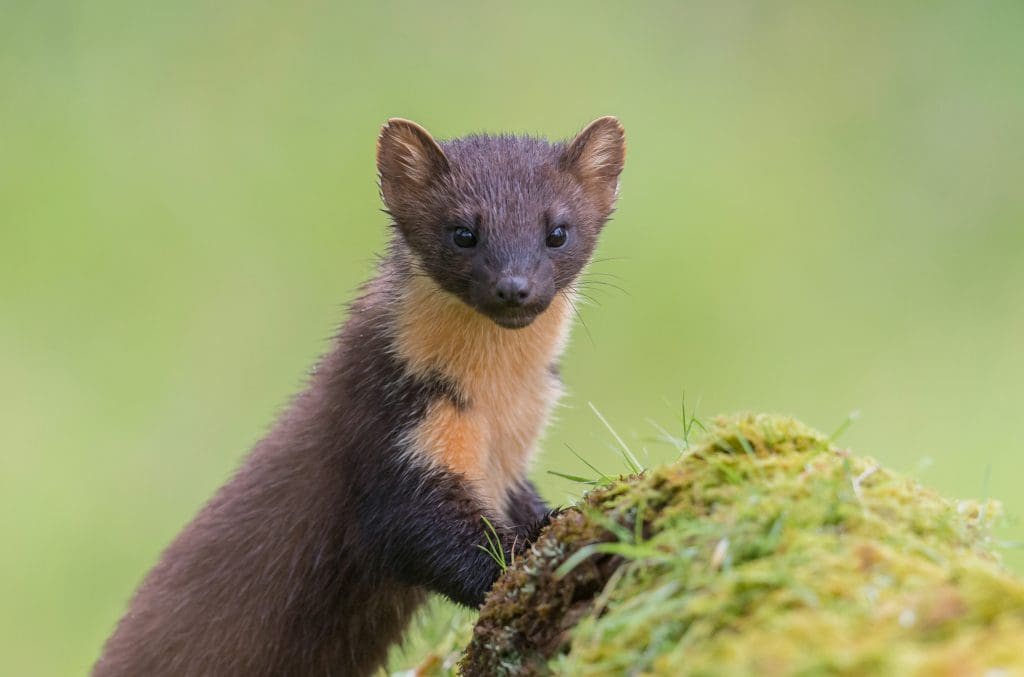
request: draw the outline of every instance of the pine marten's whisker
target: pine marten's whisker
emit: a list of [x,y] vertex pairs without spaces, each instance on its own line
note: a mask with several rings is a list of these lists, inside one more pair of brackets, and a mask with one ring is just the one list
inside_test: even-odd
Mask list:
[[628,296],[629,294],[625,289],[620,286],[616,285],[601,284],[591,280],[582,280],[580,283],[580,288],[599,293],[609,294],[620,293]]

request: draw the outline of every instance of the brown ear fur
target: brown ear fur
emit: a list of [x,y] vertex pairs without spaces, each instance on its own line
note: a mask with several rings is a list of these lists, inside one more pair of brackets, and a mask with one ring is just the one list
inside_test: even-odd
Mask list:
[[404,212],[423,200],[427,191],[438,177],[449,170],[449,164],[441,148],[426,130],[414,122],[399,118],[391,118],[383,127],[377,141],[377,163],[380,179],[382,197],[388,209],[397,214]]
[[618,188],[618,178],[623,168],[625,156],[625,137],[623,127],[614,116],[606,116],[595,120],[576,136],[566,149],[562,158],[562,167],[573,173],[587,191],[606,211],[610,211],[614,204]]

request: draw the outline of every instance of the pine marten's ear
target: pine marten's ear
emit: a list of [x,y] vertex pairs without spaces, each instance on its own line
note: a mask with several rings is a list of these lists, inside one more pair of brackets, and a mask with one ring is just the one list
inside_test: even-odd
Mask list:
[[618,189],[618,178],[623,168],[625,156],[625,137],[623,127],[614,116],[606,116],[593,121],[568,144],[561,159],[562,168],[574,174],[587,192],[601,207],[604,211],[610,211],[614,205]]
[[441,148],[426,130],[414,122],[398,118],[392,118],[383,127],[377,141],[377,161],[382,197],[388,209],[397,214],[422,203],[428,189],[440,176],[449,170],[449,163]]

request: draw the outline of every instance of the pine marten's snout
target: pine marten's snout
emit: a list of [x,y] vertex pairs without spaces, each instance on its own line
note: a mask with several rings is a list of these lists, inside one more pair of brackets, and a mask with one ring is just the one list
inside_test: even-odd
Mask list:
[[521,275],[507,275],[499,278],[495,285],[493,291],[496,302],[508,308],[517,308],[527,305],[532,295],[532,290],[529,279]]
[[557,291],[549,265],[508,265],[500,268],[496,274],[482,275],[482,279],[477,282],[472,305],[478,310],[500,326],[507,328],[521,328],[527,326],[548,308],[554,295]]

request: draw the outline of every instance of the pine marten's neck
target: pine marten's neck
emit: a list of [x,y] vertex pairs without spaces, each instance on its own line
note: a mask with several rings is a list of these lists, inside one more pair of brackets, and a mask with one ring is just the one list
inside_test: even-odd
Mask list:
[[409,372],[420,377],[441,376],[456,387],[462,403],[442,399],[433,404],[422,422],[409,435],[409,451],[467,478],[483,500],[499,511],[504,509],[509,488],[524,480],[536,441],[544,426],[549,410],[560,395],[560,385],[554,368],[567,340],[573,301],[564,294],[557,294],[548,309],[523,329],[504,329],[444,290],[418,267],[412,257],[404,259],[409,267],[396,298],[392,315],[394,350]]
[[568,332],[572,304],[565,292],[557,295],[547,310],[530,325],[521,329],[505,329],[445,291],[410,257],[409,274],[403,281],[393,317],[395,332],[395,347],[399,356],[411,372],[418,375],[442,375],[460,385],[469,397],[480,388],[522,373],[547,370],[563,351]]

